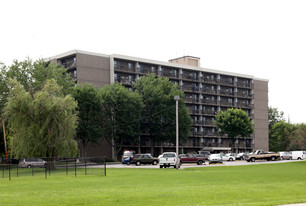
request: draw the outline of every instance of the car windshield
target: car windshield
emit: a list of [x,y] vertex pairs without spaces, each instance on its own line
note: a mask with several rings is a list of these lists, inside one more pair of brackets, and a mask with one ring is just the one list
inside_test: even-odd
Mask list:
[[163,157],[175,157],[175,154],[164,154]]

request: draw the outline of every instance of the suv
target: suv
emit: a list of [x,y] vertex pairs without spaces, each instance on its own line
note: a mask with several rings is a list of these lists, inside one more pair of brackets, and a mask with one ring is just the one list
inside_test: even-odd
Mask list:
[[[167,152],[163,153],[163,154],[159,156],[159,160],[160,168],[166,168],[172,166],[175,168],[178,167],[175,165],[177,165],[177,161],[180,161],[180,160],[177,156],[175,152]],[[178,162],[179,163],[181,162]]]
[[135,154],[137,155],[133,155],[135,156],[131,158],[131,162],[129,163],[133,164],[137,164],[135,165],[140,166],[142,164],[148,164],[157,165],[158,161],[158,158],[152,157],[151,154]]
[[29,168],[34,167],[42,167],[42,168],[46,167],[46,161],[45,161],[40,158],[29,158],[25,159],[21,159],[19,162],[18,168],[19,167],[25,167]]
[[201,164],[205,163],[205,158],[203,157],[197,156],[193,154],[180,154],[179,156],[180,160],[180,164],[187,163],[197,163],[199,165],[203,165]]

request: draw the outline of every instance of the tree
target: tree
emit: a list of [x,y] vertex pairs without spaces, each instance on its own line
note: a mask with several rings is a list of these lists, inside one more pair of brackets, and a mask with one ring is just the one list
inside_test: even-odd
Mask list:
[[289,145],[287,149],[288,151],[297,150],[306,150],[306,125],[304,124],[297,124],[295,127],[295,128],[291,135],[289,135]]
[[219,112],[215,117],[215,119],[214,123],[219,130],[221,135],[227,134],[232,143],[235,141],[238,136],[245,137],[247,137],[251,135],[254,131],[251,120],[246,112],[240,109],[235,109],[231,108],[227,110]]
[[14,79],[20,83],[24,88],[27,92],[33,93],[42,89],[47,79],[54,79],[58,85],[62,86],[62,92],[64,95],[71,94],[74,88],[75,83],[63,67],[58,67],[58,65],[54,63],[47,63],[42,60],[38,60],[34,62],[28,58],[23,61],[14,60],[12,65],[8,67],[4,64],[0,64],[0,112],[1,112],[7,100],[9,93],[9,89],[7,83],[6,83],[9,78]]
[[116,157],[118,155],[121,149],[124,144],[133,144],[139,141],[140,129],[141,113],[143,105],[141,97],[138,93],[132,92],[120,84],[116,84],[108,85],[103,87],[99,89],[98,93],[102,106],[100,116],[102,124],[102,133],[104,138],[111,144],[114,149]]
[[285,120],[283,116],[284,114],[284,112],[280,111],[279,112],[277,108],[269,107],[268,119],[269,121],[269,129],[271,129],[273,125],[274,124],[281,121]]
[[176,113],[174,96],[180,96],[179,105],[179,138],[181,142],[184,142],[188,137],[192,122],[192,121],[187,108],[184,103],[183,98],[184,93],[178,89],[178,85],[170,82],[168,78],[162,77],[156,77],[154,73],[146,76],[143,76],[136,81],[134,87],[136,92],[142,95],[143,99],[144,109],[142,115],[144,119],[145,123],[142,129],[150,134],[151,150],[152,155],[154,155],[154,147],[156,143],[168,142],[169,143],[175,143],[176,137]]
[[290,141],[289,137],[292,136],[296,126],[282,120],[273,124],[269,132],[269,147],[271,151],[276,151],[274,152],[282,151],[286,151],[288,148]]
[[103,135],[101,127],[102,125],[100,116],[102,107],[102,103],[97,95],[99,90],[90,84],[84,84],[82,85],[77,85],[73,94],[74,98],[78,103],[78,126],[76,132],[76,137],[82,145],[83,156],[86,157],[86,147],[88,143],[97,143],[99,139],[101,139]]
[[9,79],[8,84],[10,91],[8,98],[7,104],[4,109],[4,115],[8,118],[9,130],[11,137],[10,142],[11,152],[16,158],[25,157],[67,157],[76,156],[78,152],[77,144],[73,137],[74,137],[77,124],[77,104],[71,96],[69,95],[64,96],[61,91],[61,87],[57,85],[55,79],[47,80],[42,90],[32,94],[26,92],[23,86],[15,80]]

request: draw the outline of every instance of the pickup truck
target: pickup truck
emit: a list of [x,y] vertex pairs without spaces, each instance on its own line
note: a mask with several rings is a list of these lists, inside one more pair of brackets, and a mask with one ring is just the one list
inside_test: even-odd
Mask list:
[[179,156],[180,160],[180,164],[187,163],[197,163],[199,165],[203,165],[201,164],[205,163],[205,158],[200,156],[197,156],[193,154],[180,154]]
[[265,152],[261,150],[258,150],[253,153],[248,154],[250,155],[245,156],[245,160],[249,162],[252,161],[250,162],[255,162],[255,160],[265,159],[269,161],[272,160],[270,161],[275,161],[275,160],[280,158],[280,154],[279,153],[269,152]]
[[172,166],[175,168],[176,168],[176,165],[177,161],[181,161],[180,160],[177,156],[175,152],[166,152],[164,153],[157,158],[159,158],[159,162],[160,168],[161,168],[165,167],[164,168]]

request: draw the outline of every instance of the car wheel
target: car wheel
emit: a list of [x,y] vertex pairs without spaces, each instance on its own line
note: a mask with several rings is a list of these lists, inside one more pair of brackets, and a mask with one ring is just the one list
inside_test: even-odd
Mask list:
[[31,168],[31,165],[27,165],[27,168]]
[[292,160],[292,157],[290,157],[289,160]]
[[255,162],[255,158],[253,156],[251,159],[251,162]]
[[203,163],[202,159],[201,161],[200,159],[197,163],[198,165],[202,165]]
[[282,157],[279,159],[284,160],[284,158]]
[[152,164],[155,165],[157,165],[157,161],[155,159]]
[[139,166],[141,165],[141,162],[140,161],[136,161],[136,165]]
[[301,160],[301,157],[298,157],[297,160]]
[[160,168],[163,168],[163,165],[160,165]]
[[127,164],[128,165],[132,164],[128,161]]
[[271,161],[275,161],[276,158],[273,156],[271,157]]
[[233,161],[232,157],[231,159],[230,157],[229,161]]

